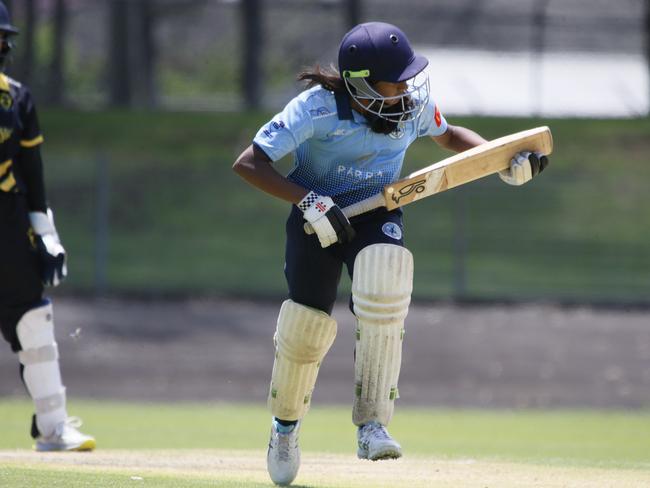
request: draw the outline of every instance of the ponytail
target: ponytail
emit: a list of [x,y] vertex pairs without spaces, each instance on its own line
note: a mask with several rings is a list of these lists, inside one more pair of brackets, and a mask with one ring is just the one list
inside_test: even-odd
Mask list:
[[335,92],[341,92],[346,90],[345,85],[336,68],[332,65],[327,68],[323,68],[318,64],[313,67],[305,69],[297,75],[297,80],[307,82],[307,88],[309,88],[320,85],[327,90]]

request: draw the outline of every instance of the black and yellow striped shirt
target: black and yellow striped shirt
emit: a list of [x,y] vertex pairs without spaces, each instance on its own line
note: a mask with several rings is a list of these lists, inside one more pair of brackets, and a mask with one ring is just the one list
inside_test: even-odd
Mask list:
[[38,146],[44,141],[40,130],[33,100],[30,92],[27,87],[5,75],[0,72],[0,191],[7,193],[27,191],[25,176],[19,167],[21,152]]

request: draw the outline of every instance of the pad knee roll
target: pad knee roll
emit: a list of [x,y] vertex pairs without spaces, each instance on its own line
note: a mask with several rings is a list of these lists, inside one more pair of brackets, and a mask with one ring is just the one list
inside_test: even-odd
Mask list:
[[55,425],[67,417],[66,408],[65,388],[62,383],[58,358],[58,349],[54,335],[53,314],[51,302],[47,302],[26,312],[18,322],[16,330],[22,350],[18,353],[20,362],[23,366],[23,379],[28,391],[34,402],[36,412],[37,426],[41,434],[48,435],[54,429]]
[[276,351],[268,402],[270,410],[275,417],[285,420],[297,420],[303,417],[308,411],[320,364],[333,342],[336,335],[336,321],[322,311],[301,305],[287,299],[282,305],[278,319],[275,340]]
[[355,368],[355,398],[353,410],[353,422],[358,426],[373,420],[385,425],[389,424],[394,408],[394,401],[398,396],[397,384],[401,365],[402,343],[404,332],[404,321],[408,311],[412,290],[413,268],[413,258],[408,250],[400,246],[389,244],[375,244],[365,248],[357,255],[354,266],[352,292],[354,311],[357,318],[357,334]]

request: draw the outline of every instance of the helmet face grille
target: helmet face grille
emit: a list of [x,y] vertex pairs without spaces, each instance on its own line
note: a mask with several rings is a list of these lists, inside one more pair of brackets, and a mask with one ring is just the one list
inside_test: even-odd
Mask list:
[[352,99],[365,109],[369,113],[386,120],[397,123],[409,120],[416,120],[421,115],[429,100],[430,90],[429,78],[427,72],[423,71],[407,81],[407,88],[404,93],[394,96],[384,96],[379,93],[368,83],[367,78],[361,77],[343,77],[346,88]]

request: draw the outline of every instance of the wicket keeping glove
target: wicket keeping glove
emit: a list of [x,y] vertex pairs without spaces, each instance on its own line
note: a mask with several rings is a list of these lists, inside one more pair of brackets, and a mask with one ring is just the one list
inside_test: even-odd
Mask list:
[[47,213],[41,212],[30,212],[29,216],[32,228],[36,236],[36,244],[40,259],[42,283],[47,286],[57,286],[67,276],[66,255],[65,251],[61,244],[59,237],[54,224],[52,209],[48,209]]
[[341,210],[333,201],[329,196],[322,196],[310,191],[297,205],[303,212],[304,217],[311,225],[318,237],[321,247],[325,248],[335,243],[343,243],[351,241],[356,233],[350,223]]
[[499,176],[505,183],[518,186],[524,184],[543,171],[548,164],[548,157],[540,153],[533,153],[525,151],[516,154],[510,162],[510,168],[499,172]]

